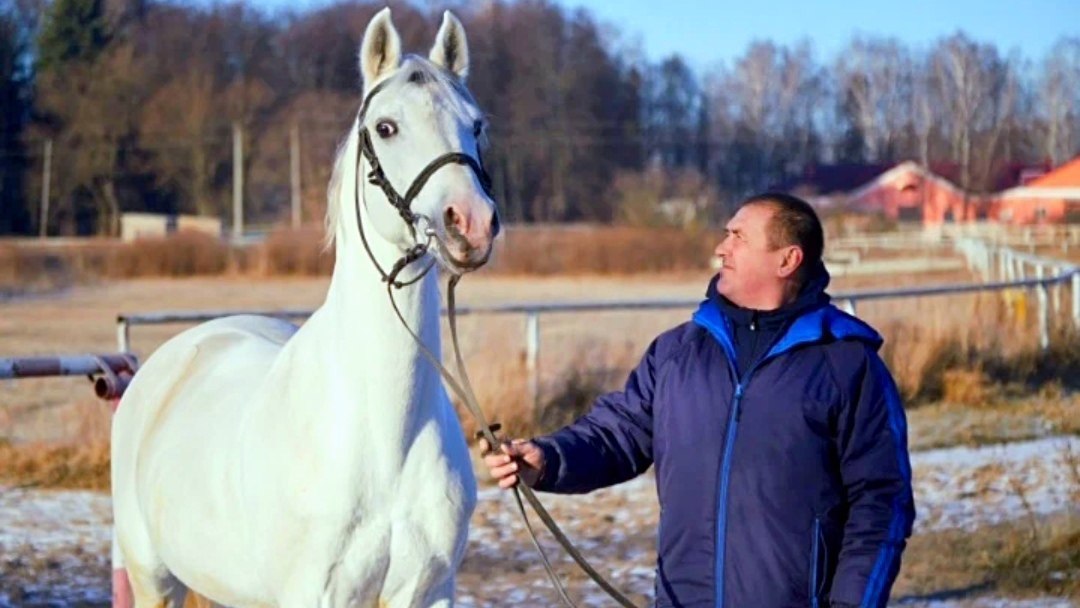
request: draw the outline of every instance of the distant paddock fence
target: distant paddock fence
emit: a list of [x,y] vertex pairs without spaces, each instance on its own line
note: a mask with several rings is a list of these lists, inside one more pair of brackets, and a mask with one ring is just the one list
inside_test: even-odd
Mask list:
[[[854,316],[860,303],[870,301],[1015,290],[1035,290],[1037,299],[1039,343],[1044,350],[1050,346],[1050,290],[1055,289],[1055,310],[1060,302],[1063,287],[1071,283],[1072,301],[1072,321],[1075,328],[1080,329],[1080,268],[1033,258],[1024,254],[1014,253],[1006,257],[1021,276],[1010,279],[967,284],[952,284],[911,288],[841,292],[832,295],[837,306]],[[457,315],[525,315],[524,337],[528,395],[534,405],[539,403],[540,387],[539,368],[541,315],[591,312],[685,310],[694,309],[701,299],[660,299],[651,300],[592,301],[479,305],[458,307]],[[156,312],[141,314],[124,314],[117,317],[117,347],[122,352],[130,352],[131,328],[142,325],[193,324],[233,315],[248,314],[288,319],[304,319],[315,311],[306,309],[280,310],[227,310]],[[986,252],[972,246],[969,254],[973,264],[987,263]],[[1033,276],[1023,274],[1030,265]]]
[[[856,315],[859,304],[864,302],[987,292],[1034,291],[1038,309],[1038,336],[1041,349],[1049,349],[1051,308],[1059,318],[1067,306],[1066,295],[1071,293],[1071,316],[1073,327],[1080,330],[1080,267],[1062,261],[1043,258],[980,237],[956,237],[952,242],[953,247],[966,258],[969,268],[981,275],[983,282],[881,290],[861,290],[832,294],[839,308]],[[81,355],[21,358],[0,358],[0,379],[51,376],[102,374],[95,382],[95,392],[104,398],[113,398],[119,395],[138,366],[131,349],[131,332],[136,325],[193,324],[239,314],[251,314],[301,321],[315,312],[309,309],[162,311],[138,314],[120,314],[116,320],[117,353],[105,355]],[[458,309],[458,315],[525,315],[524,335],[527,393],[536,405],[540,395],[539,368],[541,345],[541,316],[551,314],[627,311],[689,310],[697,306],[701,299],[660,299],[654,300],[588,301],[465,306]]]

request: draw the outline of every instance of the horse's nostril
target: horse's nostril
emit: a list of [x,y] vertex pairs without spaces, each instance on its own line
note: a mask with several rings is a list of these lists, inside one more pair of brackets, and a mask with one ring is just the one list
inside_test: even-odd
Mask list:
[[459,222],[458,218],[459,216],[457,212],[453,206],[448,206],[445,211],[444,216],[444,223],[446,227],[457,227]]
[[491,222],[491,237],[494,238],[499,234],[501,228],[500,224],[499,215],[497,212],[493,214]]

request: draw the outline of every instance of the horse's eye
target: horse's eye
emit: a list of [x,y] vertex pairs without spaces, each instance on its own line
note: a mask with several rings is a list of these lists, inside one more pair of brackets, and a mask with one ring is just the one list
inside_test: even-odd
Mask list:
[[385,118],[377,123],[375,129],[379,137],[383,139],[389,139],[398,133],[398,125],[393,121]]

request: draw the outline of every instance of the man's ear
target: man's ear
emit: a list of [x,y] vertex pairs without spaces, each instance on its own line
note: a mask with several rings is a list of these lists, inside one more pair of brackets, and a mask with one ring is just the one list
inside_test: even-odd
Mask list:
[[794,274],[801,266],[804,258],[803,250],[797,246],[789,246],[781,259],[781,263],[777,270],[778,277],[783,278],[787,278]]

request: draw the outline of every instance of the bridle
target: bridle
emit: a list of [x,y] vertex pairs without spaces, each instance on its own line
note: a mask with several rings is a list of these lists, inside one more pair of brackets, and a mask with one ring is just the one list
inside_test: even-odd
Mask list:
[[[373,96],[382,90],[389,80],[384,80],[373,87],[364,99],[358,114],[358,150],[356,159],[357,181],[354,193],[354,203],[359,233],[366,252],[380,275],[382,281],[395,288],[400,288],[418,282],[434,266],[434,260],[415,277],[405,282],[398,281],[397,277],[406,267],[424,256],[437,236],[429,217],[411,211],[412,203],[435,172],[445,166],[452,164],[464,165],[472,169],[487,196],[493,199],[491,178],[484,168],[480,157],[475,158],[463,152],[449,152],[436,157],[415,177],[404,196],[400,195],[386,176],[374,147],[368,127],[363,124]],[[373,254],[363,229],[360,206],[360,191],[361,156],[368,164],[367,183],[380,188],[390,205],[394,207],[407,227],[414,242],[395,263],[389,272],[385,271]],[[419,233],[424,239],[419,238],[417,229],[421,221],[427,225]]]
[[[448,164],[458,164],[470,167],[478,178],[486,194],[492,199],[491,180],[480,159],[461,152],[448,152],[434,159],[419,173],[403,196],[399,195],[385,175],[373,145],[369,130],[363,123],[372,97],[381,90],[388,80],[384,80],[372,88],[363,101],[358,116],[359,141],[356,161],[357,177],[354,199],[358,228],[365,250],[387,287],[387,293],[396,316],[422,352],[443,377],[450,389],[456,393],[472,414],[480,428],[477,434],[487,440],[493,450],[499,450],[504,443],[494,435],[499,425],[489,425],[478,403],[465,368],[457,335],[455,288],[462,275],[455,275],[449,278],[447,296],[448,319],[460,384],[408,325],[396,302],[393,291],[420,281],[436,263],[430,262],[416,277],[403,282],[396,279],[402,270],[425,255],[437,236],[430,219],[411,210],[412,202],[435,172]],[[362,157],[372,167],[367,175],[367,183],[378,186],[406,224],[415,243],[394,264],[390,272],[386,272],[375,257],[366,238],[361,218],[359,177]],[[513,488],[519,513],[548,575],[555,587],[562,602],[572,608],[576,606],[567,593],[539,541],[522,501],[522,494],[555,538],[591,579],[624,608],[636,608],[632,602],[594,569],[566,536],[537,498],[533,490],[523,483]],[[417,228],[422,221],[428,225],[420,232],[424,240],[419,239]]]

